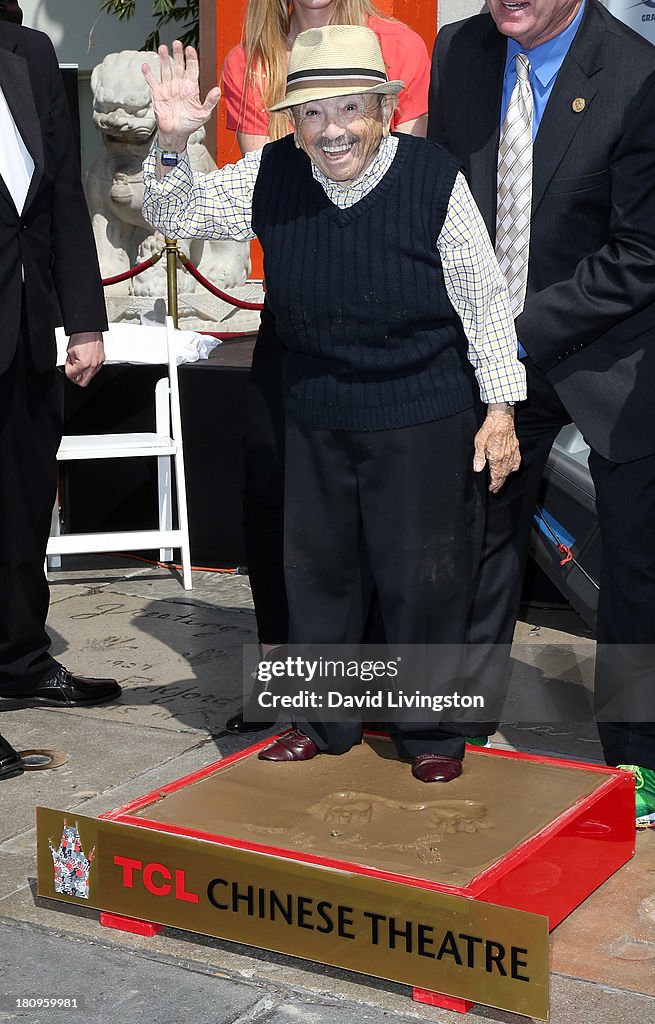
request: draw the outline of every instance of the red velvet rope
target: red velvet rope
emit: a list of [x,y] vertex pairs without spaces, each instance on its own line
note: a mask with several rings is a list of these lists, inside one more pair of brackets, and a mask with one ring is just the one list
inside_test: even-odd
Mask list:
[[[178,251],[177,255],[184,268],[207,290],[219,298],[238,308],[259,311],[263,310],[263,304],[245,301],[232,296],[213,285],[210,281],[203,276],[191,261],[187,259]],[[135,277],[156,264],[164,253],[160,252],[155,254],[145,261],[118,275],[107,278],[102,281],[103,286],[110,286]]]
[[217,297],[239,308],[259,311],[263,309],[263,304],[251,302],[239,299],[224,292],[215,286],[204,277],[194,265],[191,261],[187,259],[178,251],[178,258],[186,270],[206,289]]
[[155,254],[145,261],[122,273],[112,277],[107,278],[102,281],[103,286],[109,286],[132,278],[143,272],[156,264],[162,256],[162,252]]

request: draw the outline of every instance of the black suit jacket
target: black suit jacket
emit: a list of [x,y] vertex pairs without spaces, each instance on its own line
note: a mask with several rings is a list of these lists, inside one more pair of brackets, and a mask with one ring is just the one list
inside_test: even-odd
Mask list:
[[4,181],[0,179],[0,374],[11,364],[18,343],[22,302],[21,264],[23,268],[29,340],[35,369],[43,372],[55,366],[54,323],[58,301],[67,334],[105,329],[106,314],[95,245],[80,178],[70,118],[55,53],[49,40],[43,33],[0,21],[0,85],[25,144],[36,164],[23,212],[20,216]]
[[[631,461],[655,451],[655,47],[624,26],[594,0],[588,0],[585,15],[552,89],[535,141],[529,275],[525,308],[516,323],[519,339],[534,363],[547,374],[559,397],[591,446],[613,461]],[[489,15],[480,15],[440,30],[433,55],[428,136],[444,145],[463,161],[467,178],[491,236],[495,240],[497,161],[506,42]]]

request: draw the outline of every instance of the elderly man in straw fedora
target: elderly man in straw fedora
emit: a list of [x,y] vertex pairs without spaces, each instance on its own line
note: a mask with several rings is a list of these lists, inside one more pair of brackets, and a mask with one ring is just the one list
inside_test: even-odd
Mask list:
[[[388,80],[376,35],[364,27],[332,25],[301,32],[291,50],[285,99],[273,108],[288,111],[294,133],[208,175],[193,175],[185,150],[188,137],[209,118],[221,95],[216,87],[200,102],[196,52],[174,41],[172,57],[161,46],[161,84],[145,65],[158,123],[158,139],[144,166],[146,220],[169,236],[249,239],[257,236],[263,245],[268,298],[286,347],[285,392],[287,423],[285,537],[285,565],[292,644],[343,645],[352,635],[366,579],[377,586],[389,646],[406,645],[426,658],[432,644],[450,652],[463,650],[487,469],[489,490],[496,492],[520,461],[513,425],[513,404],[525,398],[525,374],[520,362],[506,286],[457,161],[438,145],[389,130],[401,82]],[[416,713],[412,721],[390,721],[390,734],[399,755],[410,760],[413,777],[424,782],[449,782],[461,774],[466,731],[461,723]],[[321,753],[342,754],[361,739],[361,721],[330,721],[325,710],[309,715],[258,755],[267,761],[305,761]],[[444,657],[452,679],[454,655]]]

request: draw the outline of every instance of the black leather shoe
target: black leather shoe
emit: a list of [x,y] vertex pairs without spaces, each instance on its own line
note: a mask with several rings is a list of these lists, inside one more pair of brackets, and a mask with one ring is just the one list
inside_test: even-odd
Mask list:
[[23,763],[19,755],[5,738],[0,735],[0,781],[11,778],[23,773],[24,769]]
[[446,755],[425,753],[412,759],[412,775],[421,782],[449,782],[460,776],[462,772],[462,759]]
[[40,705],[59,707],[92,706],[112,702],[121,695],[122,689],[114,679],[87,678],[73,675],[61,665],[52,676],[28,689],[21,688],[12,693],[5,688],[0,696],[23,702],[29,706]]
[[258,755],[258,759],[268,761],[303,761],[311,759],[321,752],[312,739],[299,730],[293,730],[277,739],[272,745],[261,751]]
[[242,709],[227,720],[225,727],[228,732],[238,735],[262,731],[273,727],[274,722],[254,721],[247,720],[244,716],[244,710]]

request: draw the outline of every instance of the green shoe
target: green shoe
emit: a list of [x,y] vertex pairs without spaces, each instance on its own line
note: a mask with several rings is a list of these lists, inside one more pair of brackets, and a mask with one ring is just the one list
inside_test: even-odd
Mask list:
[[655,827],[655,770],[644,768],[634,765],[622,765],[617,766],[622,770],[630,772],[634,775],[636,787],[636,823],[638,828]]
[[490,747],[489,736],[474,736],[472,737],[466,737],[466,742],[468,745],[480,747]]

